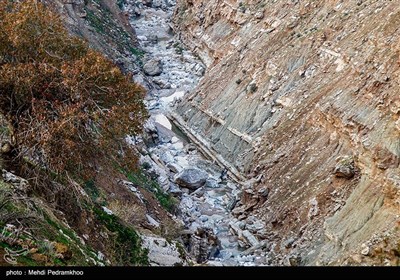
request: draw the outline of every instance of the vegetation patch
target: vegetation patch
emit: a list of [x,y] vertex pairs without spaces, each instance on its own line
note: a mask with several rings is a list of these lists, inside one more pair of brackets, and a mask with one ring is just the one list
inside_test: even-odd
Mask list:
[[99,191],[95,184],[94,180],[92,179],[88,180],[84,183],[84,189],[85,191],[89,196],[92,200],[94,202],[96,202],[101,196]]
[[[122,51],[126,50],[132,53],[137,59],[138,64],[142,64],[142,59],[144,55],[144,52],[137,48],[132,46],[133,39],[131,35],[113,19],[113,15],[106,5],[100,1],[92,1],[92,5],[85,6],[85,10],[87,14],[86,18],[90,25],[94,28],[96,32],[108,38],[109,38],[110,42],[116,42],[121,49],[119,51],[124,52]],[[118,0],[117,3],[120,9],[122,10],[126,0]]]
[[[0,213],[1,217],[0,222],[0,254],[5,255],[6,263],[11,264],[32,266],[45,265],[91,265],[95,264],[93,261],[98,262],[97,258],[90,247],[81,243],[74,230],[64,225],[54,217],[52,219],[45,209],[41,207],[42,203],[36,205],[35,200],[26,198],[13,193],[12,188],[7,184],[0,180]],[[87,257],[94,254],[90,262]]]
[[111,233],[115,233],[115,242],[116,240],[115,249],[115,253],[118,258],[117,262],[124,265],[149,265],[148,256],[148,250],[141,247],[141,241],[140,237],[135,230],[128,226],[123,224],[123,223],[118,217],[114,215],[110,215],[106,213],[99,207],[94,207],[93,211],[98,219]]
[[[5,117],[10,129],[11,139],[15,139],[12,144],[12,156],[16,158],[28,158],[58,174],[77,171],[86,176],[95,171],[99,161],[108,159],[118,162],[132,163],[130,167],[135,166],[136,156],[132,149],[125,141],[126,135],[136,135],[141,133],[143,124],[147,117],[147,112],[143,103],[144,89],[131,81],[131,77],[124,75],[116,65],[100,53],[89,48],[85,42],[69,34],[59,17],[37,1],[28,0],[9,4],[5,0],[0,3],[0,75],[0,113]],[[107,33],[118,32],[117,27],[109,29],[110,12],[103,7],[101,17],[89,12],[89,17],[98,29]]]
[[146,170],[142,169],[137,170],[126,174],[128,179],[133,183],[139,186],[144,188],[154,194],[161,206],[165,208],[168,212],[173,212],[176,206],[177,201],[171,194],[164,192],[156,180],[156,179],[151,177]]

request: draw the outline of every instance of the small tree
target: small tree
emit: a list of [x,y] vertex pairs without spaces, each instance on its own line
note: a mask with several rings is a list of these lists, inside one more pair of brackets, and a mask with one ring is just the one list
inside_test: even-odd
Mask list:
[[68,34],[59,16],[37,1],[29,0],[19,2],[0,0],[0,111],[9,123],[11,128],[14,155],[28,156],[52,171],[58,173],[73,171],[93,171],[98,160],[111,159],[127,163],[135,163],[136,157],[124,139],[128,135],[138,135],[142,130],[142,126],[147,117],[147,112],[143,103],[144,88],[132,82],[130,76],[124,76],[114,64],[100,53],[89,48],[85,42]]

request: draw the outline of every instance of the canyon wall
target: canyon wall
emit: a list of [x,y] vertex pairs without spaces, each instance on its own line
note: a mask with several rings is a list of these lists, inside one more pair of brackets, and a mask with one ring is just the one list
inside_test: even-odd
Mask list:
[[68,30],[73,34],[83,38],[94,48],[100,51],[116,63],[122,69],[127,72],[138,73],[140,68],[137,66],[141,63],[140,59],[143,54],[138,44],[135,32],[129,22],[129,14],[121,10],[125,1],[103,0],[41,0],[60,14],[63,19]]
[[179,0],[174,17],[174,27],[185,44],[195,52],[209,68],[200,84],[176,109],[182,127],[192,130],[198,138],[233,171],[241,174],[244,187],[241,203],[233,211],[241,221],[254,216],[264,221],[266,230],[255,234],[259,240],[264,240],[273,264],[379,264],[397,264],[399,253],[399,192],[400,186],[399,163],[400,150],[399,45],[400,8],[395,1],[354,0],[350,1],[239,1],[219,0],[206,2],[197,0]]

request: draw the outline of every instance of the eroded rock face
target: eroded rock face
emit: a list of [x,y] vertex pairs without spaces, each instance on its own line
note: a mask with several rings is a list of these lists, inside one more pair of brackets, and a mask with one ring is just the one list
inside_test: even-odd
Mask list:
[[186,245],[189,249],[189,254],[199,263],[203,263],[210,259],[216,258],[219,254],[221,246],[220,242],[213,232],[213,230],[209,228],[198,228],[195,232],[184,237]]
[[152,266],[168,266],[187,265],[187,261],[185,257],[185,254],[180,244],[176,242],[169,242],[165,239],[160,237],[150,236],[142,236],[143,242],[143,246],[148,249],[149,253],[148,254],[149,261]]
[[[250,181],[261,196],[256,205],[245,211],[246,205],[237,206],[238,218],[245,219],[244,214],[261,216],[265,222],[267,235],[263,237],[275,246],[273,257],[266,257],[274,264],[340,264],[350,251],[358,251],[366,240],[395,228],[398,212],[400,179],[398,175],[400,104],[398,94],[399,63],[397,55],[400,32],[398,28],[400,8],[396,3],[388,1],[291,1],[268,1],[262,6],[256,1],[188,1],[180,0],[175,15],[175,28],[184,42],[197,53],[208,67],[207,73],[199,86],[178,105],[177,112],[183,121],[181,125],[192,129],[206,146]],[[343,155],[354,155],[354,165],[338,164],[337,157]],[[289,249],[280,244],[293,234],[297,239]],[[375,261],[364,256],[363,262]],[[255,203],[249,193],[248,203]],[[257,181],[253,179],[260,175],[264,176]],[[256,85],[256,90],[250,90],[252,85]],[[264,188],[268,189],[263,198]]]
[[57,11],[58,11],[62,17],[66,26],[71,33],[83,38],[94,48],[102,52],[126,72],[138,72],[137,60],[135,52],[138,48],[137,38],[134,30],[128,22],[127,14],[121,11],[120,7],[123,6],[117,1],[101,0],[97,1],[77,0],[40,0]]

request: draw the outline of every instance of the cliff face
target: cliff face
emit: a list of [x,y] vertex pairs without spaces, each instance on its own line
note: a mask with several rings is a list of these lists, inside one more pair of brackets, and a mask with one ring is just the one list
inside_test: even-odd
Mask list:
[[232,172],[243,174],[245,187],[242,198],[245,208],[236,209],[240,219],[246,221],[251,216],[263,218],[266,230],[255,235],[260,239],[265,239],[273,263],[306,264],[398,263],[400,183],[399,170],[400,143],[399,138],[400,123],[399,74],[399,40],[400,6],[390,1],[239,1],[219,0],[215,1],[179,0],[174,19],[176,30],[186,45],[198,54],[209,68],[206,75],[195,91],[180,104],[176,110],[181,117],[181,127],[190,127],[212,152],[221,156]]
[[41,1],[52,7],[61,15],[65,22],[67,28],[74,34],[83,38],[88,41],[90,45],[103,53],[119,65],[123,69],[135,73],[139,71],[137,65],[140,65],[140,61],[142,54],[138,45],[135,32],[129,22],[129,15],[121,10],[124,1],[102,0],[57,0],[53,1],[45,0]]

